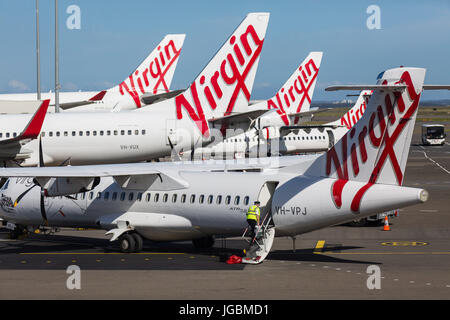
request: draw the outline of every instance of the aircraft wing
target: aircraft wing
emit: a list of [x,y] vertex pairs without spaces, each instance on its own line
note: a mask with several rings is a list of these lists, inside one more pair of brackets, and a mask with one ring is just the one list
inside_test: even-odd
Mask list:
[[450,90],[450,85],[423,85],[423,89],[426,90]]
[[[77,166],[51,167],[33,167],[11,168],[4,168],[0,169],[0,177],[31,177],[35,179],[41,187],[49,191],[50,196],[68,195],[92,189],[100,178],[107,177],[112,177],[123,189],[138,190],[171,190],[188,188],[188,184],[182,178],[171,173],[153,169],[148,165],[126,164],[120,165],[99,165]],[[55,187],[59,192],[55,192]],[[61,191],[66,189],[66,192]],[[73,188],[69,187],[70,184]]]
[[71,109],[73,108],[82,106],[92,104],[98,101],[101,101],[104,97],[107,92],[106,90],[103,90],[88,100],[78,101],[73,102],[61,103],[59,105],[60,108],[64,110]]
[[333,109],[331,108],[320,108],[322,109],[316,108],[311,108],[310,110],[302,112],[296,113],[292,113],[287,115],[290,117],[301,117],[315,115],[313,114],[324,112],[331,110]]
[[214,118],[207,120],[211,123],[215,125],[216,124],[227,124],[233,122],[241,122],[246,121],[250,122],[254,119],[262,115],[267,112],[269,111],[265,109],[258,109],[260,110],[255,110],[244,112],[233,114],[226,116],[218,118]]
[[173,90],[175,91],[166,92],[159,94],[155,94],[147,93],[142,95],[141,98],[142,103],[146,105],[154,104],[154,103],[163,101],[171,98],[176,96],[185,91],[186,90]]
[[27,125],[22,132],[18,135],[14,137],[6,139],[0,141],[0,160],[8,160],[28,158],[31,151],[21,150],[22,146],[32,140],[37,138],[39,135],[46,115],[50,100],[44,100]]

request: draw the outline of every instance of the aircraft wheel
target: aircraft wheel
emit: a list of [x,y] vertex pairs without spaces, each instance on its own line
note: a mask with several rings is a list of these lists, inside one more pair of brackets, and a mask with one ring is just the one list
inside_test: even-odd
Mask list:
[[120,248],[122,252],[126,253],[130,253],[134,251],[136,245],[135,240],[133,236],[127,233],[120,237],[119,241],[120,243]]
[[135,242],[135,244],[133,252],[141,252],[143,248],[143,240],[142,236],[141,236],[137,233],[132,233],[132,236]]
[[11,230],[10,233],[10,239],[16,240],[17,239],[21,238],[22,236],[26,234],[26,229],[22,226],[17,225],[14,230]]
[[354,220],[348,223],[350,225],[348,226],[355,227],[361,227],[365,226],[368,222],[366,218],[364,218],[360,219]]

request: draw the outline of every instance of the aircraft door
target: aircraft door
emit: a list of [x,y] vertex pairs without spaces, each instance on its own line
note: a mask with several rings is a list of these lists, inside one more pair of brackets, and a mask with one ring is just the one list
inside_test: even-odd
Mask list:
[[328,137],[329,141],[329,145],[328,146],[329,149],[333,147],[335,143],[335,139],[334,134],[332,130],[327,130]]
[[260,222],[264,221],[267,214],[268,215],[269,215],[266,219],[270,219],[271,215],[272,198],[276,188],[279,182],[277,181],[269,181],[271,182],[266,182],[262,187],[258,196],[258,201],[260,201],[260,209],[261,213]]

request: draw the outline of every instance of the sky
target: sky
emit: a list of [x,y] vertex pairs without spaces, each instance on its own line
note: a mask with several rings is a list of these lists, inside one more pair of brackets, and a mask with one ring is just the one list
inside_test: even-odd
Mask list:
[[[450,0],[423,1],[407,0],[391,1],[267,1],[239,0],[213,1],[193,0],[189,1],[109,0],[59,0],[60,80],[62,91],[93,91],[106,89],[123,81],[160,41],[168,33],[186,33],[186,38],[172,84],[171,89],[186,88],[203,68],[249,12],[270,12],[270,19],[252,94],[252,99],[266,99],[272,97],[298,66],[311,50],[324,52],[313,100],[342,100],[348,92],[324,92],[326,86],[342,84],[374,84],[377,74],[389,68],[403,66],[427,68],[425,84],[450,84]],[[0,0],[0,89],[0,93],[36,92],[35,0]],[[39,4],[40,20],[41,83],[42,91],[54,90],[54,0],[41,0]],[[80,8],[80,29],[69,29],[66,24],[73,14],[66,11],[73,4]],[[427,92],[423,93],[422,100],[450,99],[450,91]],[[374,11],[366,12],[370,5],[377,5],[380,11],[378,28],[369,29],[367,23],[374,22]]]

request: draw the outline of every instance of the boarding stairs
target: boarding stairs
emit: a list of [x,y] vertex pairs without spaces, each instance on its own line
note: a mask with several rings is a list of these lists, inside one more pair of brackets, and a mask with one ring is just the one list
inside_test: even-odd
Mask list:
[[[245,251],[246,255],[242,259],[242,263],[253,264],[258,264],[264,261],[271,249],[273,242],[275,234],[275,228],[271,221],[270,214],[267,214],[264,219],[261,225],[255,229],[256,236],[252,239],[250,239],[248,248]],[[242,237],[244,238],[246,235],[248,228],[247,228],[244,233]]]

